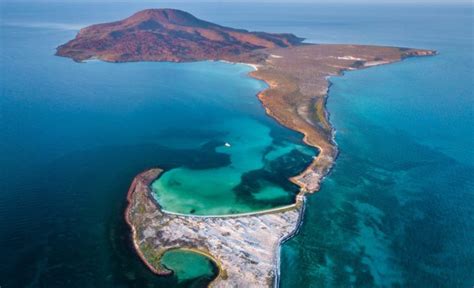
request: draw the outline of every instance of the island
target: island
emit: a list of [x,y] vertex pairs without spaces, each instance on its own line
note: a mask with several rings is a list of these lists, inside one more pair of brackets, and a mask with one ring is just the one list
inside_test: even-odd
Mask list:
[[306,195],[318,191],[321,180],[330,170],[337,156],[337,147],[334,141],[334,131],[329,121],[325,105],[330,84],[329,77],[341,75],[345,71],[354,70],[392,63],[414,56],[429,56],[437,54],[432,50],[360,45],[312,44],[304,43],[304,39],[288,33],[281,34],[254,32],[226,27],[201,20],[186,12],[172,9],[148,9],[116,22],[94,25],[81,29],[76,38],[57,48],[57,55],[71,58],[79,62],[91,59],[98,59],[109,62],[154,61],[184,62],[210,60],[249,64],[255,69],[250,76],[268,83],[268,88],[257,95],[268,114],[284,126],[303,134],[305,143],[318,149],[319,153],[304,171],[289,180],[301,187],[294,204],[274,209],[250,213],[213,216],[187,215],[163,211],[151,193],[150,185],[163,171],[158,168],[145,171],[136,176],[132,183],[127,196],[128,205],[125,214],[126,221],[131,228],[133,244],[138,255],[149,269],[160,276],[173,273],[160,264],[160,258],[166,251],[179,248],[192,250],[207,256],[219,267],[219,273],[210,285],[216,287],[254,287],[275,286],[278,282],[280,245],[295,234],[303,218]]

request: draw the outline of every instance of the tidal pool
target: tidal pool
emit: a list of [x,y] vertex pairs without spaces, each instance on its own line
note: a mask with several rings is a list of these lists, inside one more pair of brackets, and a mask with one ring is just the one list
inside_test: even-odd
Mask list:
[[168,269],[173,271],[174,276],[177,278],[179,285],[185,286],[192,283],[194,287],[206,287],[218,274],[218,268],[214,262],[209,258],[199,253],[183,249],[173,249],[164,253],[161,259],[161,264]]

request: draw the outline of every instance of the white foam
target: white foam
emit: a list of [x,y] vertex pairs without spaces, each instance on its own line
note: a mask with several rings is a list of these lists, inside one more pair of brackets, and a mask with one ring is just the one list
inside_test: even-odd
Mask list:
[[344,60],[351,60],[364,61],[365,59],[352,56],[344,56],[340,57],[336,57],[337,59]]

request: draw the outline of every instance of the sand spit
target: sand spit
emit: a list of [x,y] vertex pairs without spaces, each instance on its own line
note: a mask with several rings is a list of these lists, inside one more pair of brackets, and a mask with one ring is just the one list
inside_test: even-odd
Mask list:
[[[253,77],[265,81],[270,87],[266,90],[262,91],[258,96],[265,108],[267,113],[283,125],[304,135],[303,142],[319,149],[319,154],[308,168],[302,173],[292,178],[291,181],[300,186],[302,194],[318,191],[321,180],[330,171],[338,152],[333,138],[334,132],[328,118],[328,113],[325,106],[329,87],[329,77],[341,75],[345,70],[354,70],[396,62],[408,57],[434,55],[436,51],[374,46],[354,45],[304,45],[287,48],[281,48],[259,51],[266,56],[252,56],[252,58],[264,58],[263,63],[259,63],[259,69],[249,74]],[[271,57],[271,55],[280,55],[280,58]]]
[[257,215],[210,217],[201,217],[174,215],[163,212],[155,201],[151,194],[150,184],[162,172],[159,168],[143,172],[135,177],[128,194],[128,205],[125,215],[126,220],[131,228],[133,244],[145,265],[158,275],[168,275],[169,271],[160,265],[159,259],[164,252],[170,249],[185,248],[200,252],[214,260],[220,271],[216,279],[211,283],[211,287],[269,287],[275,284],[278,267],[274,264],[278,262],[280,242],[295,231],[298,225],[302,203],[297,204],[283,211],[263,213]]

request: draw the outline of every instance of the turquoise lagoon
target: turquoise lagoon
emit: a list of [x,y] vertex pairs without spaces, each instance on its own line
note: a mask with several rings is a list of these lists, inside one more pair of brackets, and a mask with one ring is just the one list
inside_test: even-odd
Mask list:
[[174,272],[178,280],[178,285],[183,286],[194,286],[195,287],[208,283],[214,279],[218,272],[218,267],[212,260],[205,256],[191,251],[179,249],[173,249],[164,253],[164,254],[161,260],[162,265]]
[[[274,208],[276,204],[286,203],[291,204],[294,199],[294,194],[290,193],[278,184],[281,180],[272,170],[295,165],[291,163],[302,161],[308,164],[314,152],[301,144],[283,141],[276,144],[271,135],[271,129],[267,126],[249,118],[225,118],[207,126],[208,130],[221,132],[222,136],[218,141],[221,145],[215,148],[216,152],[229,156],[229,164],[224,166],[206,169],[194,169],[186,167],[175,168],[167,171],[151,185],[158,201],[164,210],[187,214],[211,215],[240,213],[251,212],[257,209]],[[287,172],[286,177],[290,176]]]

